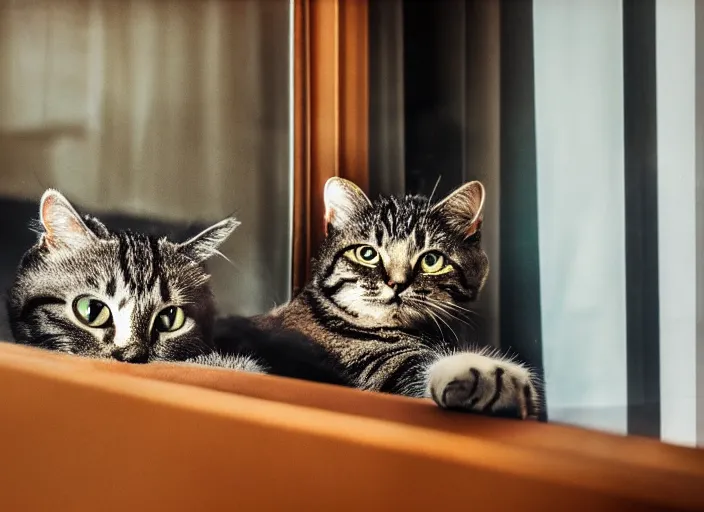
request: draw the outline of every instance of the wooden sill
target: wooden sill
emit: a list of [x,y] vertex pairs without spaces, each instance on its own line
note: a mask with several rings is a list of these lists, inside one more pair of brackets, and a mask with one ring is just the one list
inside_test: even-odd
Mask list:
[[2,418],[0,422],[0,510],[211,510],[362,510],[433,509],[458,503],[474,510],[516,508],[545,511],[547,505],[562,510],[704,510],[704,452],[633,437],[626,438],[561,426],[480,417],[440,411],[430,402],[343,389],[286,379],[218,370],[160,365],[135,366],[69,357],[0,343],[0,379]]

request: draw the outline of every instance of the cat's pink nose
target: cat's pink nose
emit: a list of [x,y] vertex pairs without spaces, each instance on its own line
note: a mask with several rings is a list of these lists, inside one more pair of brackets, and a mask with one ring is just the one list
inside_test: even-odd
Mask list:
[[409,282],[406,281],[402,282],[397,282],[393,280],[389,280],[387,283],[389,287],[393,290],[396,295],[400,294],[403,291],[408,287],[409,283]]

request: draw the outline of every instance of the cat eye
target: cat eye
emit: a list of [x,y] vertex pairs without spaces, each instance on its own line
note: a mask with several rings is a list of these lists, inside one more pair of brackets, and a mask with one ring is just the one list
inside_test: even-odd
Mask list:
[[350,260],[363,265],[371,267],[375,267],[380,260],[380,257],[378,251],[369,245],[362,245],[352,249],[348,250],[345,254]]
[[376,264],[379,260],[379,255],[376,250],[369,246],[362,246],[355,249],[355,254],[359,260],[369,264]]
[[432,251],[425,254],[421,259],[421,271],[426,274],[437,275],[446,273],[452,270],[452,265],[445,265],[445,257],[440,253],[436,251]]
[[89,327],[98,328],[110,326],[112,318],[110,310],[106,304],[90,296],[83,296],[76,299],[73,304],[73,312],[77,319]]
[[173,332],[179,330],[184,325],[186,317],[183,309],[177,306],[169,306],[161,311],[157,316],[155,322],[155,327],[158,332]]

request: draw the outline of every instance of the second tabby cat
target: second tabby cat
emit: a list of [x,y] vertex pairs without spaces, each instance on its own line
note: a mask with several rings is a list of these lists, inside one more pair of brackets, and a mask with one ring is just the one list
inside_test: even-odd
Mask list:
[[333,177],[326,185],[324,193],[326,236],[313,267],[313,278],[300,294],[289,303],[257,318],[259,324],[270,329],[293,329],[313,339],[337,360],[357,386],[365,389],[414,396],[430,396],[442,407],[494,413],[514,410],[522,417],[537,415],[539,406],[534,377],[529,369],[521,364],[480,351],[461,351],[456,347],[443,346],[425,334],[438,316],[459,316],[479,294],[489,272],[488,259],[480,245],[482,214],[485,197],[484,187],[476,181],[464,185],[436,204],[421,196],[383,197],[372,203],[354,183]]

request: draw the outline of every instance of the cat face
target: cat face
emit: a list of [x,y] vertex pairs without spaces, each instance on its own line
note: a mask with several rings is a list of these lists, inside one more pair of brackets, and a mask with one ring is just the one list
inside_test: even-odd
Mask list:
[[25,254],[19,266],[8,303],[11,326],[16,342],[90,357],[109,358],[130,362],[146,362],[159,359],[182,360],[205,352],[211,342],[215,311],[207,274],[201,265],[232,232],[239,223],[230,218],[212,226],[188,241],[180,243],[131,232],[111,232],[94,217],[81,217],[60,193],[49,189],[41,199],[40,216],[43,231],[37,244]]
[[372,203],[362,191],[349,181],[333,177],[325,186],[325,222],[327,235],[314,266],[313,287],[319,291],[328,308],[351,324],[368,328],[391,327],[415,327],[432,321],[439,316],[462,316],[462,304],[475,300],[488,274],[488,258],[479,245],[479,231],[485,194],[482,184],[476,181],[464,185],[435,205],[422,196],[383,197]]

